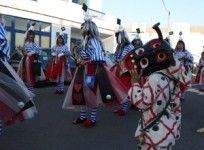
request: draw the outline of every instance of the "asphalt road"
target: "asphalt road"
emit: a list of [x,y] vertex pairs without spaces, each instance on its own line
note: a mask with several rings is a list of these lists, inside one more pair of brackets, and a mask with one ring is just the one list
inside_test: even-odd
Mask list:
[[[78,112],[74,111],[67,111],[61,109],[63,101],[65,95],[61,95],[59,96],[54,94],[54,87],[47,88],[42,88],[36,89],[37,96],[35,100],[38,110],[38,115],[34,118],[5,128],[3,134],[0,138],[0,150],[136,150],[136,144],[133,137],[140,115],[138,111],[130,110],[127,116],[123,117],[119,117],[112,113],[113,108],[100,108],[98,111],[97,123],[95,127],[87,129],[82,126],[74,125],[70,122],[78,116]],[[183,104],[183,108],[182,129],[181,138],[177,141],[176,146],[172,149],[177,150],[204,150],[204,134],[195,133],[197,128],[204,126],[204,93],[200,93],[193,89],[190,89],[186,94],[186,98]]]

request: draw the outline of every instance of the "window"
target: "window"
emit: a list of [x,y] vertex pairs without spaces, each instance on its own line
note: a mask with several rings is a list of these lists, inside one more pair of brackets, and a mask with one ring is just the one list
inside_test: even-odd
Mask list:
[[15,36],[15,46],[23,46],[24,44],[25,34],[23,33],[16,33]]
[[4,16],[5,21],[5,25],[8,27],[11,27],[12,25],[13,17],[8,16]]
[[41,31],[44,32],[50,32],[51,28],[50,24],[45,23],[41,23]]
[[27,29],[27,27],[28,21],[24,19],[18,18],[16,18],[15,21],[15,29],[22,30],[26,31]]
[[50,46],[50,37],[46,36],[41,36],[41,47],[44,48],[49,48]]
[[39,40],[40,36],[39,35],[35,35],[35,39],[34,40],[36,44],[40,45],[40,38]]
[[23,18],[19,18],[14,16],[4,15],[5,20],[6,24],[6,29],[8,34],[8,38],[10,46],[11,52],[15,49],[16,46],[24,46],[25,34],[31,24],[34,22],[36,23],[35,27],[35,33],[36,33],[35,37],[35,41],[40,47],[45,48],[49,48],[50,46],[51,28],[51,24],[30,19]]
[[82,43],[81,39],[71,38],[71,43],[73,43],[73,44],[78,46],[81,45],[81,41]]
[[11,32],[7,32],[8,42],[9,40],[9,45],[11,48]]
[[80,4],[80,0],[72,0],[73,4],[74,3]]
[[[16,33],[15,36],[15,46],[23,46],[24,45],[25,35],[24,33]],[[35,35],[35,41],[39,46],[39,35]]]

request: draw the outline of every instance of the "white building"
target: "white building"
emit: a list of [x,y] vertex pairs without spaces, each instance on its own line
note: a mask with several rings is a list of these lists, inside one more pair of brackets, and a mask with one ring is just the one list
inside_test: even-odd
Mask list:
[[[1,0],[0,3],[0,13],[4,15],[6,22],[6,28],[8,32],[8,36],[10,41],[11,49],[15,49],[15,47],[23,44],[25,33],[29,26],[32,22],[36,22],[35,31],[36,29],[36,42],[43,48],[49,48],[54,45],[56,40],[56,36],[60,31],[62,26],[66,28],[65,32],[67,35],[67,41],[68,47],[70,43],[79,44],[81,40],[81,35],[80,31],[81,25],[84,21],[84,16],[81,4],[84,2],[91,8],[90,12],[94,17],[93,21],[97,24],[102,39],[106,39],[114,34],[116,26],[116,18],[111,17],[102,12],[101,13],[102,4],[102,0]],[[108,46],[104,43],[107,50],[112,50],[112,44]],[[98,2],[96,6],[96,1]]]
[[[174,33],[174,34],[170,36],[171,44],[172,48],[175,48],[176,44],[179,39],[179,33],[180,31],[183,33],[182,38],[184,40],[186,47],[186,49],[190,51],[193,54],[195,62],[198,62],[201,55],[201,53],[204,49],[203,50],[204,42],[204,26],[199,26],[191,25],[187,23],[172,23],[171,27],[169,31],[173,31]],[[144,43],[150,40],[150,39],[157,38],[157,36],[156,32],[152,29],[152,25],[148,25],[145,23],[133,23],[127,27],[127,32],[128,30],[130,39],[131,41],[134,37],[135,38],[136,33],[136,28],[141,28],[139,29],[145,33],[141,33],[140,36],[143,42]],[[161,28],[163,35],[163,36],[165,39],[168,35],[168,29],[166,28]]]
[[[11,50],[14,50],[16,46],[23,45],[25,33],[29,26],[32,22],[36,22],[36,42],[43,48],[49,48],[54,45],[56,40],[56,36],[60,31],[63,26],[66,28],[67,38],[67,43],[69,47],[71,43],[80,44],[81,40],[81,32],[80,28],[83,21],[84,16],[81,4],[85,3],[89,6],[90,10],[90,14],[94,17],[93,21],[96,23],[99,28],[100,35],[104,42],[104,47],[106,51],[114,52],[116,43],[115,39],[114,34],[117,28],[116,22],[116,18],[101,12],[102,8],[102,0],[0,0],[0,13],[4,15],[6,20],[6,28],[8,32],[8,38],[9,36]],[[172,45],[174,48],[179,36],[178,34],[181,30],[183,33],[183,38],[186,44],[186,48],[190,50],[194,57],[197,62],[203,49],[202,48],[204,44],[204,26],[192,26],[186,23],[173,23],[171,26],[171,30],[175,33],[171,38]],[[141,37],[144,43],[153,38],[158,37],[154,30],[151,29],[151,26],[144,23],[134,23],[126,27],[127,32],[129,32],[130,40],[132,40],[135,36],[135,30],[139,27],[144,33],[141,34]],[[162,28],[165,38],[168,32],[166,28]]]

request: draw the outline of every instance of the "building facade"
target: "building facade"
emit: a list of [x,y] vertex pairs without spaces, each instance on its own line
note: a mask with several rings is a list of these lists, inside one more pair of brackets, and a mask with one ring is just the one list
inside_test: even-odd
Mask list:
[[[203,48],[204,44],[204,26],[201,26],[191,25],[188,23],[172,23],[170,27],[170,29],[164,28],[166,27],[161,27],[162,33],[163,33],[163,37],[165,38],[168,36],[168,32],[171,31],[173,31],[173,35],[170,36],[170,40],[172,48],[175,48],[176,44],[180,37],[178,32],[182,32],[182,39],[185,43],[187,51],[188,50],[193,54],[195,62],[198,62],[200,58],[202,50],[203,52],[204,50]],[[150,39],[157,38],[157,33],[152,29],[152,25],[151,25],[144,23],[134,23],[127,26],[127,30],[129,33],[130,40],[132,40],[136,35],[136,28],[140,28],[140,29],[143,33],[140,34],[140,36],[143,42],[144,43],[150,40]]]
[[[43,48],[48,48],[52,47],[55,43],[57,34],[59,34],[61,27],[65,27],[66,39],[67,44],[70,48],[72,44],[79,45],[81,42],[81,24],[83,23],[84,15],[81,4],[86,3],[89,7],[89,13],[93,16],[93,20],[99,28],[100,35],[103,40],[104,47],[106,51],[114,52],[115,50],[116,42],[114,34],[117,29],[116,21],[116,17],[113,17],[103,12],[101,12],[102,8],[102,0],[36,0],[0,0],[0,13],[3,14],[6,21],[6,28],[8,32],[8,36],[10,43],[11,51],[14,51],[16,46],[23,45],[25,33],[31,23],[36,22],[35,31],[36,29],[36,42]],[[176,43],[179,38],[179,32],[182,31],[183,33],[183,40],[185,41],[187,49],[193,54],[196,61],[198,61],[200,54],[203,50],[204,32],[204,26],[193,26],[187,23],[171,23],[171,29],[161,28],[165,38],[167,36],[169,30],[174,32],[173,36],[171,36],[171,41],[173,49]],[[125,27],[129,35],[131,41],[136,35],[135,30],[139,27],[144,33],[141,34],[141,37],[144,43],[149,40],[158,36],[151,27],[152,26],[145,23],[139,23],[137,22]]]
[[[102,39],[106,39],[114,34],[116,26],[116,19],[107,15],[101,11],[102,5],[102,0],[97,0],[97,5],[95,5],[95,0],[34,0],[0,0],[0,13],[3,14],[6,21],[6,28],[8,32],[8,36],[10,43],[11,51],[15,50],[16,46],[23,45],[25,34],[31,23],[36,22],[35,28],[36,34],[36,42],[43,48],[48,48],[52,47],[55,43],[57,34],[61,31],[61,27],[65,27],[66,38],[66,42],[69,47],[73,44],[80,44],[81,40],[81,25],[84,21],[84,13],[81,4],[86,3],[90,8],[89,12],[93,17],[93,21],[97,24]],[[107,47],[105,42],[104,44],[106,48]]]

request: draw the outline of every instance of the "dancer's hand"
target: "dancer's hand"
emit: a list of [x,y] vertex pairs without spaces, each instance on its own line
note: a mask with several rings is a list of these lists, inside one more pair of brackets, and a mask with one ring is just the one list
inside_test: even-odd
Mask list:
[[17,46],[16,48],[17,52],[21,54],[22,55],[26,55],[26,51],[24,47],[20,46]]
[[91,61],[89,60],[80,60],[79,64],[83,65]]
[[135,69],[133,69],[129,71],[131,76],[131,83],[135,83],[139,82],[142,75],[142,71],[143,73],[142,69],[139,74],[138,71]]

